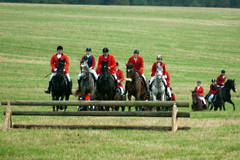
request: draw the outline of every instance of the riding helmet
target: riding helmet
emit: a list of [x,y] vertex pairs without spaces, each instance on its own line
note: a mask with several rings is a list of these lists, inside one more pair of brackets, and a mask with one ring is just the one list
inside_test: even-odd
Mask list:
[[109,49],[107,48],[103,48],[103,53],[109,52]]
[[160,55],[158,55],[157,58],[157,60],[162,60],[162,56]]
[[199,81],[198,79],[197,83],[201,83],[200,79]]
[[120,63],[116,62],[116,66],[119,66],[119,64]]
[[212,79],[212,82],[216,82],[215,79]]
[[91,52],[91,48],[87,47],[89,48],[86,48],[86,52],[89,51]]
[[58,46],[57,49],[58,50],[63,50],[63,47],[62,46]]
[[137,49],[133,51],[135,52],[133,53],[135,53],[139,54],[139,50]]
[[222,70],[221,73],[225,73],[225,70]]

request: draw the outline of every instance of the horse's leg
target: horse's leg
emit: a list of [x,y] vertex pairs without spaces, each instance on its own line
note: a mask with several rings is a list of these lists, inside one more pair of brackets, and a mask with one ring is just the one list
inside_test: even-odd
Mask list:
[[[59,101],[59,95],[57,95],[56,98],[57,101]],[[58,105],[56,110],[58,111],[59,110],[59,106]]]
[[[68,101],[69,100],[69,96],[71,95],[67,94],[65,100]],[[64,111],[68,110],[67,109],[67,106],[65,106]]]
[[223,104],[223,109],[225,112],[225,101]]
[[231,98],[230,100],[226,101],[233,105],[233,109],[235,112],[235,105],[232,101]]
[[212,106],[209,102],[209,105],[211,105],[210,111],[211,110],[213,109],[213,104]]
[[[52,101],[56,100],[55,99],[55,96],[53,92],[52,93]],[[55,111],[55,106],[53,106],[53,111]]]
[[[64,99],[65,94],[64,92],[61,96],[60,102],[61,101],[65,100]],[[63,110],[63,106],[61,106],[60,109]]]
[[[136,107],[135,105],[135,111],[138,111],[139,109],[139,112],[141,107]],[[135,97],[135,101],[138,101],[139,100],[139,96],[138,95]]]
[[[131,101],[131,95],[132,94],[128,93],[128,100]],[[131,111],[131,107],[130,108],[129,106],[128,111]]]

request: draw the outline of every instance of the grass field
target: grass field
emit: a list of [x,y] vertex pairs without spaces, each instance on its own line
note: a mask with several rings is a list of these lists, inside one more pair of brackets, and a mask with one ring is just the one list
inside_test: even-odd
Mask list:
[[[10,4],[0,3],[0,100],[51,100],[51,96],[43,93],[47,87],[49,78],[44,78],[51,70],[49,63],[51,57],[56,51],[57,45],[62,45],[70,60],[70,75],[73,80],[73,88],[77,89],[77,76],[79,72],[79,60],[85,53],[85,49],[91,46],[93,53],[97,60],[103,47],[109,47],[110,53],[114,55],[125,75],[125,69],[124,65],[135,49],[139,49],[145,63],[145,76],[150,79],[152,63],[156,61],[156,55],[161,54],[171,77],[171,85],[178,101],[191,101],[191,92],[194,88],[197,80],[201,80],[206,93],[208,92],[211,79],[217,77],[222,69],[226,70],[227,78],[236,79],[238,89],[240,78],[240,9],[201,8],[161,7],[115,6],[45,5],[33,4]],[[236,112],[230,104],[226,104],[227,111],[223,112],[191,112],[191,119],[179,119],[179,125],[193,127],[188,131],[178,131],[174,133],[169,132],[128,130],[76,130],[52,129],[11,130],[7,132],[0,131],[0,159],[169,159],[239,159],[240,151],[240,92],[232,93],[232,99],[236,105]],[[66,117],[13,117],[14,123],[65,124],[113,124],[146,125],[158,125],[167,126],[171,125],[171,120],[167,118],[140,118]],[[12,110],[51,110],[51,107],[13,107]],[[2,127],[4,116],[0,113],[0,127]],[[6,110],[6,106],[0,106],[0,112]],[[68,110],[76,110],[76,107],[69,106]],[[191,109],[180,109],[180,111],[188,111]],[[71,96],[70,100],[77,100]]]

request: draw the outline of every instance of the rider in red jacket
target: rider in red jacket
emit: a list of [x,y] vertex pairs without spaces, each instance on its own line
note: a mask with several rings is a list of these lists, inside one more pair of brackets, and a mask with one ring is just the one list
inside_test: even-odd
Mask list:
[[[149,95],[149,85],[144,75],[144,63],[143,58],[139,56],[139,50],[135,49],[137,50],[134,50],[134,55],[130,57],[127,63],[127,65],[131,63],[133,64],[136,72],[140,74],[139,75],[143,77],[145,83],[144,84],[147,91],[147,95]],[[126,84],[125,88],[125,92],[126,92],[127,91]],[[123,93],[125,94],[126,94],[126,93]]]
[[222,70],[221,73],[222,74],[217,77],[217,85],[223,87],[224,87],[225,82],[226,78],[225,74],[225,70]]
[[197,86],[195,87],[195,91],[197,91],[198,98],[201,100],[202,100],[203,103],[205,108],[208,108],[206,106],[206,102],[204,96],[204,90],[202,86],[201,87],[201,82],[199,79],[197,82]]
[[214,102],[215,96],[217,89],[218,85],[216,85],[216,83],[215,79],[212,79],[212,84],[210,86],[210,90],[211,94],[208,99],[209,102],[212,103]]
[[123,79],[124,81],[124,76],[122,70],[118,69],[119,64],[118,63],[117,61],[116,64],[116,68],[115,66],[116,70],[117,80],[118,78],[117,82],[118,80],[118,88],[122,89],[121,90],[121,95],[125,94],[124,93],[123,85],[122,84]]
[[69,85],[71,93],[72,95],[72,82],[69,74],[69,70],[68,68],[70,64],[69,60],[67,55],[63,53],[63,48],[62,46],[58,46],[57,49],[57,53],[52,55],[52,57],[50,63],[50,64],[52,68],[52,74],[50,78],[48,90],[44,92],[50,94],[52,85],[52,77],[56,75],[57,67],[59,58],[61,60],[65,60],[65,65],[63,75],[66,75],[69,82]]

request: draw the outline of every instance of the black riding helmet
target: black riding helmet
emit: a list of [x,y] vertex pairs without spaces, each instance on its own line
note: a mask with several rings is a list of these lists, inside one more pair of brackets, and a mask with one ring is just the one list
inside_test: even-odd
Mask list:
[[102,52],[103,50],[103,53],[109,52],[109,49],[107,48],[103,48]]
[[225,70],[222,70],[221,73],[225,73]]
[[216,82],[215,79],[212,79],[212,82]]
[[57,49],[58,50],[63,50],[63,47],[62,46],[58,46]]
[[89,48],[86,48],[86,52],[89,51],[91,52],[91,48],[87,47]]
[[139,50],[137,49],[133,51],[135,52],[133,53],[135,53],[139,54]]
[[116,66],[119,66],[119,64],[120,63],[116,62]]

